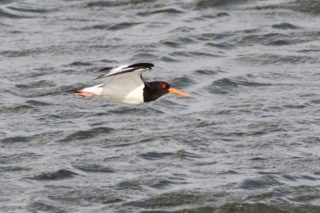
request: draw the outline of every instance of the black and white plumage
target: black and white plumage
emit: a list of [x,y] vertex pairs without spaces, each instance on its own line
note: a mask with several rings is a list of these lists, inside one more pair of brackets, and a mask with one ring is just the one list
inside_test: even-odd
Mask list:
[[108,73],[98,77],[104,79],[104,83],[97,85],[81,89],[76,91],[75,95],[86,97],[98,96],[106,100],[119,103],[134,104],[140,104],[146,102],[154,101],[163,95],[169,93],[175,94],[183,96],[189,96],[189,95],[171,87],[168,83],[163,81],[159,81],[147,82],[143,80],[142,75],[145,71],[151,70],[154,65],[150,63],[135,63],[137,64],[126,65],[122,65],[117,67],[111,68],[105,68],[100,71],[108,71]]

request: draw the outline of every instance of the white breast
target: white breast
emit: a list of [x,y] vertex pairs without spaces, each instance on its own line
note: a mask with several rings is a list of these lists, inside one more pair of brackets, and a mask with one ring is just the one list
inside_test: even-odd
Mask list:
[[144,86],[144,84],[136,88],[130,92],[125,96],[121,102],[123,103],[132,104],[139,104],[144,102],[143,92]]

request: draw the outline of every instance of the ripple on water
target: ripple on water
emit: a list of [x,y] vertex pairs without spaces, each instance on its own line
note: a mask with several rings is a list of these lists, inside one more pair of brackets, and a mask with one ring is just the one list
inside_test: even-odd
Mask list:
[[281,182],[279,182],[275,176],[269,175],[265,175],[259,178],[252,178],[246,179],[240,183],[240,188],[242,188],[248,190],[253,190],[260,189],[269,188],[273,186],[278,186],[282,185]]
[[81,164],[77,164],[73,165],[73,167],[80,170],[84,172],[95,173],[114,173],[115,171],[114,169],[107,167],[103,166],[105,165],[95,164],[91,164],[83,163]]
[[129,59],[132,61],[141,61],[141,59],[148,61],[155,61],[157,60],[159,56],[155,54],[145,52],[141,52],[139,53],[138,53],[134,55]]
[[166,56],[162,56],[160,59],[161,61],[166,62],[172,63],[174,62],[178,62],[181,61],[173,57]]
[[182,76],[182,77],[175,78],[172,80],[171,80],[170,84],[174,85],[174,87],[180,88],[191,87],[194,83],[195,85],[195,81],[190,77],[186,76]]
[[132,0],[134,1],[118,0],[103,1],[99,0],[101,1],[93,1],[86,4],[85,7],[89,7],[87,8],[94,7],[113,7],[130,6],[135,6],[144,5],[146,4],[155,2],[157,0]]
[[30,202],[27,207],[27,211],[28,210],[32,212],[56,212],[65,213],[66,211],[66,209],[59,204],[56,203],[48,199],[43,198],[39,198],[35,200]]
[[180,185],[188,184],[186,177],[181,177],[180,175],[174,174],[173,175],[173,176],[157,178],[150,184],[149,185],[150,187],[158,189],[163,189],[175,186]]
[[193,160],[203,158],[201,155],[191,152],[190,152],[183,150],[177,150],[179,151],[175,152],[174,157],[181,160]]
[[253,81],[247,78],[241,77],[237,77],[233,78],[223,78],[213,81],[207,88],[207,90],[211,93],[223,94],[227,94],[233,92],[240,87],[266,87],[274,85],[272,84]]
[[13,145],[16,143],[21,143],[20,146],[24,145],[28,146],[32,145],[36,145],[40,144],[42,145],[46,143],[48,143],[52,141],[55,141],[57,138],[61,133],[60,131],[49,131],[47,132],[40,133],[36,134],[33,134],[25,136],[19,135],[15,136],[11,136],[3,138],[0,142],[1,142],[6,145],[11,146],[9,145]]
[[171,53],[170,52],[170,56],[175,57],[187,58],[191,58],[200,57],[200,58],[207,57],[221,57],[221,55],[209,53],[210,52],[204,52],[192,51],[194,52],[190,51],[175,51]]
[[[312,41],[318,36],[318,32],[310,32],[308,33],[301,31],[301,29],[293,25],[287,23],[273,24],[271,28],[277,29],[281,29],[284,31],[277,31],[270,33],[265,33],[260,29],[256,29],[242,30],[235,32],[209,33],[204,33],[197,36],[197,39],[201,41],[207,41],[206,46],[218,48],[224,50],[231,50],[237,47],[245,46],[245,47],[257,45],[257,44],[267,46],[276,46],[293,45],[305,43]],[[284,29],[291,29],[289,32]]]
[[243,62],[253,63],[265,65],[270,64],[304,64],[308,63],[311,64],[315,64],[319,63],[320,59],[310,56],[294,54],[289,55],[269,54],[250,54],[248,55],[239,57],[238,60],[239,60]]
[[210,75],[208,76],[212,75],[215,75],[219,73],[223,72],[225,71],[218,70],[204,69],[200,69],[193,72],[197,75],[203,75],[205,76]]
[[8,9],[2,8],[0,8],[0,17],[13,18],[24,18],[27,16],[23,16],[20,14],[21,15],[17,14],[14,13]]
[[320,2],[317,0],[303,0],[305,1],[297,0],[293,1],[295,2],[291,2],[284,7],[288,7],[286,8],[294,10],[296,11],[308,13],[313,14],[320,14]]
[[51,81],[45,80],[38,80],[40,81],[35,81],[29,84],[17,84],[15,85],[17,88],[25,90],[25,89],[29,89],[42,88],[54,87],[57,85]]
[[197,36],[197,39],[201,41],[212,41],[217,42],[217,41],[231,37],[234,35],[234,32],[224,32],[220,33],[201,33],[201,34]]
[[169,157],[171,157],[175,154],[172,152],[149,152],[141,154],[138,156],[141,157],[146,160],[157,160]]
[[[68,86],[70,85],[60,86],[50,86],[46,85],[40,86],[34,86],[36,87],[25,85],[21,85],[19,86],[21,90],[22,91],[14,91],[14,94],[25,98],[37,98],[47,96],[54,96],[64,94],[69,94],[74,92],[75,88],[79,88],[83,86],[83,84],[77,84],[79,85]],[[26,89],[21,89],[24,87],[26,87]]]
[[117,203],[123,201],[121,200],[123,199],[118,196],[116,191],[111,190],[110,188],[104,187],[99,187],[99,188],[91,186],[89,187],[80,185],[75,188],[67,188],[61,189],[53,187],[49,192],[47,196],[48,198],[49,199],[55,201],[59,201],[60,205],[63,204],[72,205],[77,207],[80,205],[88,205],[89,203],[102,204],[104,205]]
[[26,143],[30,141],[32,137],[20,136],[14,136],[12,137],[8,137],[1,140],[1,143],[6,143],[10,144],[15,143]]
[[233,38],[231,42],[240,46],[246,46],[250,45],[259,44],[267,46],[276,46],[291,45],[303,43],[308,42],[308,38],[307,37],[301,38],[301,36],[298,36],[297,33],[286,34],[276,33],[268,33],[262,35],[256,34],[252,34],[244,35],[239,38],[234,39]]
[[[1,173],[10,172],[16,172],[27,171],[31,171],[32,169],[27,167],[15,166],[0,166],[0,171]],[[0,163],[1,161],[1,155],[0,157]]]
[[66,66],[77,66],[75,67],[82,66],[90,66],[94,65],[90,62],[79,61],[75,61],[71,63]]
[[140,185],[143,185],[139,182],[141,181],[133,180],[129,180],[131,181],[121,181],[121,182],[117,184],[116,188],[120,190],[141,190],[144,188]]
[[120,30],[130,28],[134,26],[136,26],[141,24],[144,22],[124,22],[122,23],[118,23],[113,25],[109,27],[109,30]]
[[31,105],[34,106],[50,106],[54,104],[50,103],[49,103],[37,100],[30,100],[26,101],[26,103]]
[[299,27],[289,23],[279,23],[281,24],[276,24],[272,25],[272,28],[277,29],[286,30],[291,29],[289,30],[300,29],[300,27]]
[[44,172],[38,175],[31,177],[27,178],[30,179],[42,181],[46,181],[59,180],[72,178],[78,174],[72,171],[65,169],[61,169],[53,172]]
[[164,179],[160,180],[158,180],[154,182],[154,183],[150,185],[150,187],[158,189],[164,189],[172,185],[176,185],[178,183],[176,182]]
[[218,213],[235,213],[233,212],[242,213],[253,213],[257,212],[262,213],[290,213],[286,210],[283,210],[282,208],[275,206],[259,203],[255,204],[243,203],[230,203],[223,206],[222,206],[215,211],[213,212]]
[[126,3],[125,2],[117,1],[93,1],[88,3],[84,6],[89,8],[92,7],[113,7],[126,5]]
[[152,107],[148,107],[146,106],[142,108],[138,107],[132,107],[124,106],[122,107],[117,107],[116,109],[110,110],[109,109],[108,113],[115,114],[121,116],[125,116],[133,114],[140,116],[151,115],[161,115],[165,113],[160,110]]
[[182,44],[180,42],[176,41],[167,40],[163,40],[159,42],[162,44],[160,45],[164,45],[168,47],[177,48],[181,47]]
[[7,6],[7,8],[12,9],[10,10],[26,13],[36,13],[34,14],[40,13],[38,14],[44,13],[48,13],[54,11],[54,9],[47,8],[43,7],[46,5],[35,4],[31,3],[17,2],[19,3],[14,3]]
[[236,48],[236,45],[234,45],[228,42],[210,42],[206,43],[207,46],[212,47],[213,47],[224,50],[228,50]]
[[185,184],[187,183],[185,179],[183,178],[177,178],[173,176],[166,177],[162,175],[157,176],[156,174],[154,177],[145,179],[146,178],[132,179],[120,182],[117,186],[116,188],[119,189],[124,190],[122,189],[131,190],[143,190],[143,187],[147,186],[152,188],[159,189],[164,189],[169,187],[178,185]]
[[[45,51],[44,49],[40,48],[30,48],[32,49],[15,50],[6,50],[1,52],[1,55],[8,57],[25,57],[30,56],[36,54],[44,53]],[[1,15],[1,11],[0,9],[0,13]]]
[[29,105],[23,104],[19,105],[11,106],[4,106],[0,107],[0,113],[7,114],[22,114],[30,112],[32,112],[36,109],[35,108],[31,106],[28,104]]
[[44,157],[43,156],[36,153],[26,152],[20,152],[22,153],[6,154],[0,154],[0,163],[3,164],[15,164],[30,161],[28,160],[33,160],[38,159],[42,157]]
[[103,135],[107,135],[114,131],[115,131],[115,129],[108,127],[96,127],[88,130],[79,130],[74,132],[70,134],[60,141],[61,142],[66,143],[64,142],[69,142],[77,140],[82,140],[91,139],[99,137]]
[[207,196],[201,194],[183,191],[178,191],[176,192],[164,193],[144,200],[128,202],[126,205],[130,206],[146,208],[150,208],[154,209],[161,208],[165,206],[166,208],[173,207],[185,206],[200,205],[206,202],[208,198]]
[[42,16],[51,12],[56,11],[56,9],[54,8],[49,8],[49,5],[30,3],[32,2],[26,3],[28,2],[22,2],[4,1],[6,2],[2,2],[0,9],[0,17],[10,18],[12,19],[33,18],[38,16]]
[[239,4],[246,3],[251,0],[248,0],[216,0],[198,0],[196,6],[197,8],[202,9],[213,7],[222,7],[231,6]]
[[164,14],[168,15],[172,14],[172,15],[176,14],[180,14],[184,13],[183,11],[175,8],[163,8],[165,9],[149,10],[151,11],[138,12],[137,15],[142,16],[148,16],[158,14]]

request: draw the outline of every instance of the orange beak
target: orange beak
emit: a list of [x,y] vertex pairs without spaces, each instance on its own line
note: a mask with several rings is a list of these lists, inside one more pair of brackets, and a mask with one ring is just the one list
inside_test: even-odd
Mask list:
[[189,97],[189,95],[181,91],[174,88],[170,88],[168,89],[169,93],[178,95],[186,97]]

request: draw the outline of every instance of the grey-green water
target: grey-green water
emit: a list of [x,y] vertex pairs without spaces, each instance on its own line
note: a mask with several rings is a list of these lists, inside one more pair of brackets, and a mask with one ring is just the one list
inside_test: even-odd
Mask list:
[[[320,2],[313,0],[295,1],[277,0],[187,0],[183,1],[137,0],[82,1],[70,0],[44,1],[39,0],[21,1],[8,0],[0,2],[0,160],[0,212],[52,212],[61,213],[80,212],[84,213],[113,212],[195,212],[199,213],[252,212],[266,213],[299,212],[320,213],[320,34]],[[101,74],[97,71],[104,66],[113,66],[136,62],[149,62],[155,64],[154,71],[145,75],[146,79],[169,81],[174,86],[191,94],[192,98],[183,98],[167,95],[154,102],[137,106],[119,105],[96,99],[85,99],[74,96],[71,91],[75,88],[98,83],[94,78]]]

